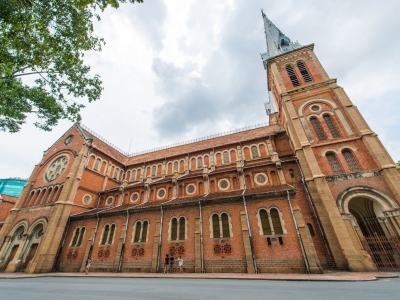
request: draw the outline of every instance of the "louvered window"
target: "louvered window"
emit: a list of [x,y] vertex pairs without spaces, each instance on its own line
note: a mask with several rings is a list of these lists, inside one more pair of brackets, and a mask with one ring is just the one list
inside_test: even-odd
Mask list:
[[328,114],[327,114],[323,116],[324,120],[328,127],[330,132],[334,138],[340,137],[340,135],[330,115]]
[[132,170],[131,175],[131,181],[134,181],[136,177],[136,170]]
[[286,68],[288,74],[294,87],[299,86],[300,84],[300,83],[292,66],[291,65],[287,65]]
[[324,132],[321,127],[317,118],[313,117],[314,118],[310,118],[310,121],[319,140],[326,140],[326,136]]
[[152,166],[151,176],[154,177],[156,174],[156,166]]
[[227,214],[225,213],[224,212],[221,216],[222,223],[223,235],[221,236],[226,237],[230,237],[229,220],[229,218]]
[[99,169],[101,161],[98,157],[98,160],[97,158],[95,162],[94,169],[95,171],[99,171]]
[[178,163],[179,162],[175,161],[173,167],[173,172],[178,172]]
[[331,153],[327,153],[326,156],[333,172],[336,174],[338,173],[342,173],[342,170],[336,157],[335,154]]
[[185,219],[184,217],[180,217],[179,222],[179,240],[185,240],[186,226],[185,226],[186,224]]
[[229,162],[229,155],[228,151],[224,151],[223,154],[223,162],[224,164],[228,164]]
[[220,238],[220,231],[219,216],[216,214],[215,213],[212,217],[213,233],[213,237],[216,238]]
[[342,153],[349,167],[352,171],[356,172],[360,170],[356,161],[354,158],[353,153],[349,150],[344,150]]
[[253,158],[257,158],[259,157],[258,150],[256,146],[252,146],[251,149],[252,156]]
[[262,209],[259,213],[260,216],[263,233],[263,235],[271,235],[271,230],[268,215],[266,210]]
[[171,240],[176,240],[177,238],[178,222],[176,218],[173,218],[171,221]]
[[308,82],[312,82],[312,79],[307,70],[303,62],[298,62],[297,65],[304,80],[308,83]]
[[198,157],[197,160],[197,168],[200,169],[203,167],[203,158],[202,157]]

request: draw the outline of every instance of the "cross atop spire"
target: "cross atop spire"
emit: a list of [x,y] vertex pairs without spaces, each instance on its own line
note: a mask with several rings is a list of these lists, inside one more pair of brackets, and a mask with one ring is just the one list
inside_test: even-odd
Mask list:
[[302,47],[297,41],[293,43],[290,39],[279,30],[268,18],[262,10],[262,16],[264,21],[265,37],[266,37],[267,51],[266,53],[261,54],[263,61],[273,57]]

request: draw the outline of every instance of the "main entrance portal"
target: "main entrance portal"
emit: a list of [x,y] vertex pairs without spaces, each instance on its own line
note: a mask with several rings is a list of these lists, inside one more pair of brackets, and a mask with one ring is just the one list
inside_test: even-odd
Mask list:
[[353,218],[355,228],[359,238],[364,248],[370,255],[379,269],[396,269],[400,268],[400,240],[398,234],[397,236],[391,225],[388,221],[381,207],[377,202],[365,197],[353,197],[348,203],[348,209]]

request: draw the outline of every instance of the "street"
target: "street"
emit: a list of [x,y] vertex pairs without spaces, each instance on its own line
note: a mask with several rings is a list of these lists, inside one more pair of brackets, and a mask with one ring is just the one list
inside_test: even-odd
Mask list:
[[87,299],[106,300],[115,299],[245,299],[320,299],[327,300],[350,299],[354,300],[363,299],[398,299],[400,292],[400,278],[382,279],[375,281],[344,282],[306,281],[239,280],[235,279],[193,279],[171,278],[114,278],[82,277],[42,277],[40,278],[10,279],[0,279],[0,299],[28,299],[33,300],[38,299],[42,300]]

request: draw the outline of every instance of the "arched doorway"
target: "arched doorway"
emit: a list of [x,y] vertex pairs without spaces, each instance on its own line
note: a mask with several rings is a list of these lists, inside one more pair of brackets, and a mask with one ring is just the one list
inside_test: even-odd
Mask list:
[[[10,235],[6,237],[6,241],[3,246],[1,250],[0,261],[0,270],[5,270],[14,271],[17,266],[16,256],[20,249],[20,247],[23,243],[25,239],[25,235],[27,226],[28,225],[23,222],[14,227],[14,228],[10,233]],[[14,263],[10,265],[11,261]]]
[[24,253],[21,254],[22,263],[20,267],[21,271],[26,269],[31,261],[34,259],[36,253],[44,232],[44,226],[43,222],[39,222],[39,223],[33,225],[32,228],[34,229],[29,230],[30,234],[29,235],[29,240],[27,240],[26,247]]
[[364,237],[371,237],[376,235],[381,236],[386,236],[385,231],[384,223],[379,220],[384,220],[384,216],[382,211],[380,207],[371,200],[366,198],[358,197],[350,199],[348,207],[351,214],[355,219],[360,230]]
[[400,269],[400,249],[399,228],[395,219],[399,207],[397,203],[387,195],[374,189],[367,187],[352,187],[343,192],[338,198],[338,206],[342,214],[350,216],[350,219],[362,246],[369,254],[379,269]]

